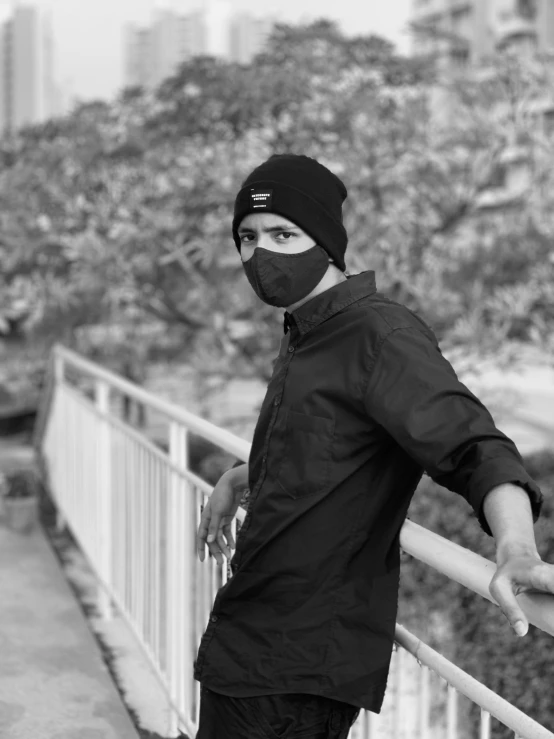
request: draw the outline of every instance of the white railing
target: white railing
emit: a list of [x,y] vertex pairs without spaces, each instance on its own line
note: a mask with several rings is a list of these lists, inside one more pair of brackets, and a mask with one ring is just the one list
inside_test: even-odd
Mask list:
[[[166,693],[173,714],[168,733],[175,736],[178,728],[194,737],[198,728],[199,685],[193,678],[193,663],[217,590],[228,580],[228,567],[209,557],[201,564],[195,554],[195,536],[202,506],[212,492],[212,487],[188,469],[188,434],[196,434],[240,459],[248,460],[250,443],[150,393],[58,344],[53,350],[52,367],[37,424],[35,444],[44,462],[48,486],[57,508],[59,525],[67,524],[99,580],[98,602],[104,617],[109,619],[115,606],[133,632]],[[469,676],[397,623],[389,686],[381,715],[362,710],[350,733],[351,739],[376,739],[382,736],[456,739],[459,696],[464,696],[481,707],[480,739],[489,739],[491,716],[514,731],[522,739],[554,739],[554,734]],[[400,542],[403,550],[492,601],[488,588],[495,564],[407,520],[402,528]],[[144,405],[150,414],[162,415],[168,422],[168,452],[118,417],[118,398],[123,394]],[[551,596],[521,594],[518,599],[530,622],[554,636],[554,609]],[[431,725],[430,700],[446,688],[443,726]],[[66,376],[68,372],[83,378],[73,385]],[[242,523],[246,513],[240,507],[236,519]],[[237,521],[232,528],[236,538]]]

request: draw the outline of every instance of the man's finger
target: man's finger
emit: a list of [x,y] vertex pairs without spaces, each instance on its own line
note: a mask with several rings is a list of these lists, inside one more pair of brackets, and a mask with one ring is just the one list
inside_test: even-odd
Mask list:
[[522,610],[517,601],[513,584],[509,578],[505,576],[499,576],[498,578],[494,578],[489,589],[491,594],[498,603],[502,611],[510,624],[518,636],[524,636],[528,630],[528,622]]
[[226,523],[222,528],[222,530],[225,535],[228,544],[232,549],[236,549],[236,543],[232,531],[232,523]]
[[200,561],[204,562],[205,552],[205,545],[208,532],[210,517],[210,511],[209,506],[206,506],[202,512],[201,518],[197,534],[197,550]]
[[217,538],[219,532],[219,528],[221,520],[221,516],[216,513],[212,513],[209,523],[207,540],[208,544],[214,542]]
[[208,544],[209,549],[211,555],[215,558],[219,565],[223,565],[223,559],[221,550],[217,542],[213,542]]
[[534,564],[526,570],[525,574],[517,573],[514,579],[520,587],[518,589],[519,592],[544,592],[554,594],[554,565],[544,562],[539,562]]
[[225,555],[227,559],[231,559],[232,554],[228,545],[226,541],[224,540],[223,531],[220,531],[216,540],[221,550]]

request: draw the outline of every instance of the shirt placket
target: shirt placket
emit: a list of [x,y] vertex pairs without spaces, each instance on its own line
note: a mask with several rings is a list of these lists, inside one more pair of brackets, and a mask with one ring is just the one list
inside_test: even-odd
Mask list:
[[267,463],[269,447],[272,433],[274,428],[284,392],[284,387],[288,373],[288,370],[296,349],[296,344],[292,344],[293,338],[291,334],[291,342],[287,350],[287,355],[282,372],[282,380],[276,391],[276,395],[272,403],[272,416],[265,436],[262,457],[262,465],[260,474],[251,496],[246,517],[237,538],[237,545],[235,554],[231,568],[234,575],[237,571],[241,562],[242,547],[238,547],[241,543],[244,547],[244,540],[250,523],[252,510],[257,496],[265,480],[267,473]]
[[[297,344],[297,334],[294,338],[291,333],[290,343],[282,373],[282,380],[276,391],[276,395],[272,403],[272,415],[264,441],[261,472],[253,491],[251,491],[251,496],[246,517],[237,537],[235,553],[231,567],[234,577],[241,563],[242,548],[238,545],[244,546],[244,542],[251,518],[253,506],[267,474],[267,462],[268,452],[271,436],[281,403],[289,367],[295,352]],[[206,654],[207,647],[213,636],[220,617],[217,612],[219,592],[214,600],[207,627],[202,638],[198,653],[198,657],[194,664],[195,679],[200,680],[202,667]]]

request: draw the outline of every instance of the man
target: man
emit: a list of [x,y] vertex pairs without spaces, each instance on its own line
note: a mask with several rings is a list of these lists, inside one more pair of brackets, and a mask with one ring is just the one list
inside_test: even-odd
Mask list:
[[497,429],[489,412],[463,384],[443,357],[433,331],[410,310],[377,292],[373,270],[349,277],[344,270],[347,235],[342,222],[342,205],[348,192],[340,179],[314,159],[293,155],[273,156],[249,175],[236,198],[232,231],[248,280],[259,297],[270,305],[285,307],[285,334],[256,426],[248,465],[240,464],[222,476],[203,512],[197,538],[199,558],[204,560],[205,544],[220,564],[235,545],[230,528],[244,487],[251,491],[248,509],[231,562],[233,577],[219,590],[197,655],[194,676],[201,684],[199,739],[289,738],[344,739],[362,707],[379,714],[385,691],[394,637],[400,565],[399,536],[413,494],[425,470],[434,481],[463,496],[472,506],[484,531],[496,539],[498,569],[490,589],[513,626],[527,623],[514,594],[531,588],[554,592],[554,567],[542,562],[536,548],[533,527],[542,507],[542,492],[526,472],[514,443]]

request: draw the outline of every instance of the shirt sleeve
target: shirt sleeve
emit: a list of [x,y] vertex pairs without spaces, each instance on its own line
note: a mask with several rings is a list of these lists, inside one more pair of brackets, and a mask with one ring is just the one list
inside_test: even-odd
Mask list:
[[530,498],[534,523],[538,519],[543,501],[541,490],[523,467],[523,461],[513,441],[497,428],[490,413],[477,397],[459,380],[451,364],[444,358],[437,343],[420,330],[411,327],[394,329],[384,338],[369,371],[364,399],[367,413],[415,460],[436,483],[464,497],[473,508],[483,530],[491,537],[492,533],[483,512],[483,500],[492,487],[505,483],[515,483],[525,489]]

